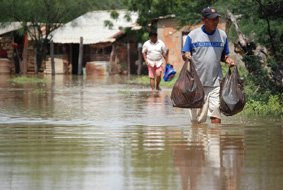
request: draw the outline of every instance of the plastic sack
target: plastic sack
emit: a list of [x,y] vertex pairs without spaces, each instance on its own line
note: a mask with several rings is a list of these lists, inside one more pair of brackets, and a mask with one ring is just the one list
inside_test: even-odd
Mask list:
[[173,65],[167,63],[165,67],[164,75],[163,77],[164,81],[167,81],[165,82],[172,80],[174,77],[176,73],[175,68],[174,70]]
[[223,114],[227,116],[231,116],[236,114],[243,110],[246,101],[245,100],[244,90],[243,81],[240,77],[238,72],[238,68],[235,66],[231,68],[230,67],[228,72],[224,78],[221,82],[220,87],[220,110]]
[[174,85],[171,94],[171,99],[174,107],[185,108],[200,108],[203,106],[204,102],[204,92],[202,84],[198,76],[195,68],[193,63],[188,63],[187,60],[184,64],[179,76]]

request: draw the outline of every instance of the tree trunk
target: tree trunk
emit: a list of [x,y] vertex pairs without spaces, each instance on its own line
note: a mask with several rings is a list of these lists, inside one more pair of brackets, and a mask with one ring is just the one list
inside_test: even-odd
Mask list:
[[37,56],[38,52],[37,54],[37,49],[35,49],[35,53],[34,57],[35,55],[34,59],[35,57],[34,64],[34,73],[37,74],[38,74],[38,65],[37,67],[38,63],[37,65],[38,59],[37,61],[38,57]]
[[[227,10],[227,18],[228,26],[229,26],[231,22],[234,26],[238,36],[238,40],[234,44],[235,48],[235,52],[240,54],[243,56],[243,60],[248,71],[250,73],[255,76],[256,75],[258,75],[268,73],[265,79],[269,80],[271,84],[281,88],[283,87],[283,68],[281,63],[278,63],[278,67],[276,72],[274,72],[267,66],[268,52],[267,48],[263,46],[257,44],[246,37],[241,31],[236,19],[235,15],[233,15],[231,11]],[[264,76],[260,76],[263,78],[264,80]]]
[[55,69],[54,54],[54,44],[52,40],[50,44],[50,49],[51,63],[52,75],[55,75]]
[[128,74],[127,72],[128,76],[130,76],[130,63],[131,65],[130,60],[130,42],[127,42],[127,70]]
[[141,75],[142,67],[142,45],[140,42],[138,45],[138,60],[136,61],[137,69],[137,74],[140,75]]
[[40,46],[37,50],[36,48],[36,53],[35,57],[36,55],[35,68],[35,74],[39,74],[37,73],[42,71],[42,70],[41,68],[43,60],[43,53],[41,48]]
[[[241,31],[236,19],[235,14],[234,16],[230,10],[227,10],[227,15],[228,23],[231,23],[234,25],[236,32],[238,36],[238,40],[235,44],[234,42],[236,53],[245,54],[245,53],[252,54],[252,52],[255,48],[255,46],[254,42],[251,42]],[[229,25],[231,24],[227,24]]]
[[25,34],[24,39],[24,44],[22,58],[23,59],[21,63],[21,72],[22,74],[26,74],[27,72],[27,66],[28,50],[28,44],[29,46],[28,41],[28,36],[29,35]]
[[34,46],[35,52],[35,62],[34,66],[35,70],[35,74],[38,74],[38,72],[42,72],[43,71],[42,66],[43,60],[45,59],[46,55],[46,45],[45,43],[41,41],[37,41]]

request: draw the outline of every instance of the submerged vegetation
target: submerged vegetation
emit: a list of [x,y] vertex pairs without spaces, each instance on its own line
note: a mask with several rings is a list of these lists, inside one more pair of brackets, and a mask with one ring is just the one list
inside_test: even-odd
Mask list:
[[244,113],[247,115],[249,115],[272,116],[277,117],[279,116],[283,118],[283,95],[279,92],[273,91],[267,88],[265,89],[267,90],[262,90],[257,80],[256,82],[253,77],[249,74],[245,76],[245,92],[247,101],[245,106]]
[[34,84],[41,83],[45,83],[47,82],[46,79],[37,77],[20,76],[19,76],[13,78],[12,77],[11,82],[18,84]]
[[[149,86],[150,80],[148,76],[137,76],[139,77],[134,77],[128,82],[131,84],[136,84],[140,85]],[[177,73],[176,75],[171,81],[165,82],[162,78],[160,84],[161,88],[169,88],[173,87],[174,84],[178,77]]]
[[38,77],[39,76],[16,76],[18,77],[14,77],[9,81],[16,85],[23,86],[27,85],[30,86],[36,86],[36,88],[34,90],[32,87],[30,92],[33,94],[40,95],[45,94],[47,93],[46,82],[47,84],[47,79]]
[[272,95],[267,98],[267,101],[263,100],[255,100],[251,98],[247,100],[247,102],[245,106],[244,113],[247,115],[255,115],[266,116],[283,117],[283,106],[282,101],[279,95]]

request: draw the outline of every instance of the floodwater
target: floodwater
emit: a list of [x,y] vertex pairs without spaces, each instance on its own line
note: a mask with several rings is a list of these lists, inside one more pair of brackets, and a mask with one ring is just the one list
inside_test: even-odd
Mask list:
[[191,125],[188,110],[173,108],[170,101],[170,89],[164,89],[158,94],[151,94],[149,88],[126,84],[125,79],[118,77],[85,77],[65,76],[47,77],[47,84],[21,85],[9,82],[10,76],[0,76],[0,190],[7,190],[113,190],[236,190],[278,190],[283,188],[283,121],[278,119],[254,119],[241,116],[233,117],[224,117],[222,125],[203,124],[199,125]]

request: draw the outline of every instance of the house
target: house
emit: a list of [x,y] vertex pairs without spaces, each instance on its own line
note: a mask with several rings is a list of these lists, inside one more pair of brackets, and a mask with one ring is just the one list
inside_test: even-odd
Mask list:
[[[136,57],[128,54],[135,53],[137,45],[136,38],[127,35],[124,29],[128,28],[131,30],[137,30],[141,28],[135,23],[138,17],[137,13],[129,12],[122,10],[114,11],[119,15],[115,20],[111,16],[111,11],[95,11],[89,12],[73,20],[59,28],[52,33],[52,39],[55,49],[55,66],[60,62],[64,66],[63,73],[67,73],[78,74],[78,63],[79,51],[80,37],[83,37],[83,67],[86,68],[86,73],[90,74],[92,70],[96,70],[92,67],[99,67],[107,70],[110,74],[121,73],[128,73],[128,64],[134,65]],[[46,63],[47,69],[50,73],[50,61]],[[131,48],[127,52],[127,43],[129,43]],[[110,27],[106,27],[107,23]],[[130,59],[126,58],[130,57]]]
[[[156,29],[157,27],[158,38],[164,42],[166,46],[169,50],[168,58],[168,62],[173,65],[176,70],[179,71],[181,70],[183,63],[183,61],[181,53],[182,48],[185,42],[187,36],[190,31],[202,25],[202,23],[201,23],[194,25],[188,25],[180,28],[176,19],[174,15],[170,15],[166,16],[157,18],[152,21],[152,26],[153,24]],[[224,21],[221,21],[219,25],[218,24],[219,28],[225,30],[225,26],[226,26]]]
[[[14,49],[13,44],[16,42],[20,44],[24,43],[20,36],[16,33],[16,31],[22,28],[21,23],[15,22],[12,23],[1,23],[0,32],[0,44],[1,52],[5,52],[1,54],[1,74],[5,73],[9,74],[12,73],[19,72],[20,66],[19,62],[14,61]],[[5,69],[4,67],[5,64]]]
[[7,52],[7,56],[6,59],[8,60],[9,64],[9,71],[5,72],[7,73],[34,73],[35,53],[31,38],[27,33],[23,33],[23,27],[22,23],[18,22],[11,22],[7,23],[0,23],[0,46],[3,50]]

